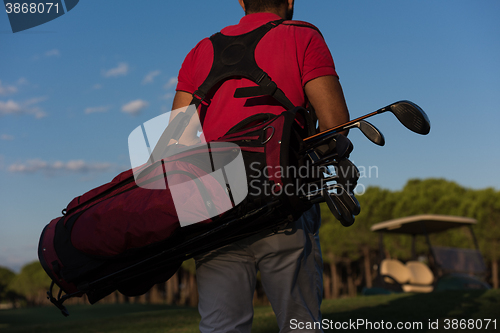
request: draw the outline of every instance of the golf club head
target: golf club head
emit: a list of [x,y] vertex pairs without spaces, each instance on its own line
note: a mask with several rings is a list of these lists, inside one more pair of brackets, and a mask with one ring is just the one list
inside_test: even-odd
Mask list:
[[385,139],[382,133],[372,124],[366,121],[362,120],[359,121],[352,125],[355,127],[359,128],[362,133],[372,142],[380,146],[384,146],[385,144]]
[[[334,217],[345,227],[349,227],[355,222],[355,218],[353,214],[346,206],[344,202],[340,198],[337,194],[333,193],[328,193],[328,191],[322,191],[322,195]],[[358,206],[359,208],[359,203]]]
[[393,104],[389,106],[390,111],[395,115],[402,124],[410,130],[416,133],[424,135],[428,134],[430,131],[430,121],[428,117],[424,111],[420,107],[414,103],[406,100],[402,100]]

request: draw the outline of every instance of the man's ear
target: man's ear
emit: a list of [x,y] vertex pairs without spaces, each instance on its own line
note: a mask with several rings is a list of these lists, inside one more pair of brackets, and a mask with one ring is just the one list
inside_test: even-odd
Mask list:
[[246,10],[245,5],[243,1],[244,0],[238,0],[240,5],[245,13],[246,13]]
[[294,6],[294,0],[288,0],[288,10],[292,10]]

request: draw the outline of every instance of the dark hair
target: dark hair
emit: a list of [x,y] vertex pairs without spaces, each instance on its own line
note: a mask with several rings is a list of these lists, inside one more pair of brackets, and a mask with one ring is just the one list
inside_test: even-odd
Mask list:
[[247,13],[253,13],[265,11],[271,9],[275,9],[280,8],[284,3],[285,5],[289,2],[286,0],[243,0],[245,7],[246,14]]

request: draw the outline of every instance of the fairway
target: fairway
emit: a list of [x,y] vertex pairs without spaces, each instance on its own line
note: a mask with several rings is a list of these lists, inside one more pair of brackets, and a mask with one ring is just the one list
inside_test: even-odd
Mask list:
[[[354,322],[358,323],[356,331],[367,331],[371,324],[373,331],[379,325],[392,325],[394,330],[398,323],[413,325],[412,331],[447,332],[460,330],[451,328],[453,318],[458,325],[460,319],[465,324],[470,318],[469,325],[483,324],[482,332],[487,324],[486,319],[490,319],[488,331],[500,330],[500,290],[490,290],[488,291],[451,291],[426,294],[401,294],[370,296],[323,301],[323,310],[324,322],[332,328],[343,325],[353,332]],[[60,332],[139,333],[172,332],[198,332],[199,316],[195,308],[162,305],[121,304],[98,304],[91,306],[69,306],[70,316],[65,319],[55,307],[6,310],[0,311],[0,332],[47,332],[56,333]],[[271,306],[255,307],[255,318],[252,332],[265,333],[278,331]],[[429,330],[429,325],[437,320],[440,330]],[[469,328],[463,331],[471,332],[480,331]],[[300,324],[296,323],[297,332],[300,332]],[[444,329],[448,322],[450,329]]]

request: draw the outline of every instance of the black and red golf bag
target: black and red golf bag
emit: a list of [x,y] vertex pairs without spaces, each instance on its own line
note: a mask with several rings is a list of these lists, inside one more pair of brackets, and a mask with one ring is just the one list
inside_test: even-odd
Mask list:
[[[347,158],[352,149],[350,141],[339,133],[304,144],[303,139],[315,133],[315,120],[307,109],[293,106],[286,96],[257,64],[253,58],[254,47],[264,34],[282,21],[268,23],[246,35],[229,37],[218,34],[211,37],[214,48],[214,65],[206,80],[193,95],[193,106],[178,114],[164,131],[146,163],[120,174],[111,181],[72,200],[63,211],[63,215],[51,221],[44,229],[39,244],[39,260],[53,282],[48,298],[66,314],[63,302],[71,297],[86,295],[92,304],[116,290],[128,296],[144,294],[155,284],[168,280],[176,271],[184,260],[267,229],[272,229],[295,220],[315,203],[326,200],[335,216],[346,225],[352,225],[360,207],[352,193],[358,177],[358,170]],[[187,124],[201,103],[212,95],[219,82],[236,76],[249,78],[259,86],[236,89],[235,97],[271,95],[288,109],[281,114],[257,114],[239,123],[218,140],[186,147],[172,142],[177,142]],[[254,46],[242,54],[226,54],[227,46],[242,42]],[[56,298],[52,293],[53,284],[59,285],[60,293]],[[228,61],[228,57],[242,58],[240,62]]]

